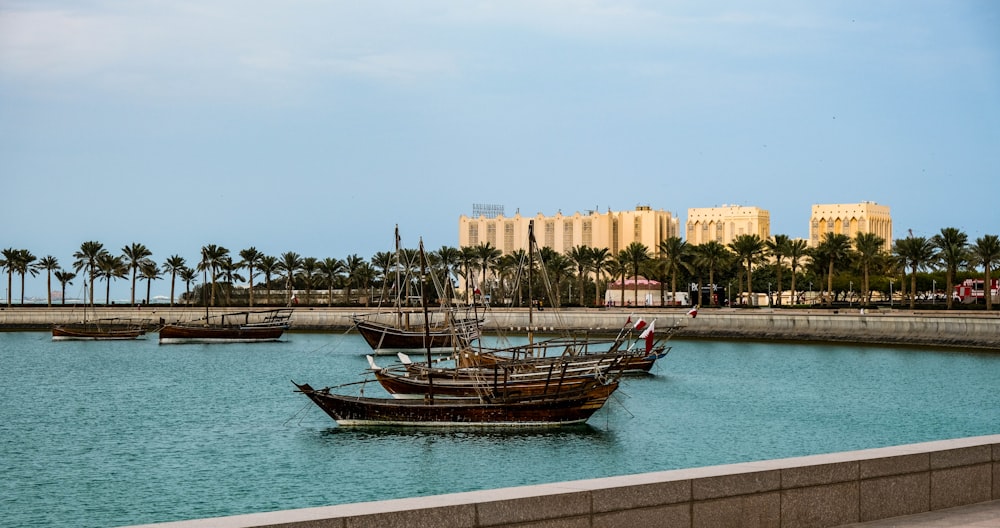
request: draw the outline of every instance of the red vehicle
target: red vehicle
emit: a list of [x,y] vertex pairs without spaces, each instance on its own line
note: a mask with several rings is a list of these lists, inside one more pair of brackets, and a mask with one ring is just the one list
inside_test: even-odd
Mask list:
[[[985,302],[984,279],[967,279],[954,287],[953,298],[957,301],[966,304]],[[1000,279],[992,278],[990,286],[990,294],[993,302],[1000,300]]]

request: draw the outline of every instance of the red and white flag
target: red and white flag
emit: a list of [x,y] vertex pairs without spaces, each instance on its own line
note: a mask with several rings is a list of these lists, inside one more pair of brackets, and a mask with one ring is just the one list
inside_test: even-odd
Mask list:
[[697,315],[697,311],[698,313],[697,307],[693,307],[693,308],[687,312],[692,318],[695,318]]
[[654,339],[654,334],[655,320],[648,325],[648,326],[639,336],[640,339],[645,339],[645,350],[648,354],[652,350],[655,338]]
[[633,325],[633,329],[636,331],[640,331],[645,327],[647,323],[640,317],[641,318],[637,319]]

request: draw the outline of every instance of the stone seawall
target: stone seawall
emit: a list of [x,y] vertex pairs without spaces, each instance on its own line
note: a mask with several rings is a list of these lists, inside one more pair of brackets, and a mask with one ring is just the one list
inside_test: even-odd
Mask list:
[[[561,328],[602,334],[616,333],[629,318],[656,322],[657,327],[681,326],[675,336],[687,338],[813,341],[953,347],[1000,351],[1000,312],[878,310],[862,313],[857,309],[849,310],[702,309],[695,318],[688,317],[686,309],[575,309],[534,311],[491,308],[485,315],[487,332],[504,331],[518,333],[527,331],[554,332]],[[85,315],[82,307],[18,307],[0,309],[0,330],[48,330],[51,325],[81,321]],[[351,316],[366,312],[360,308],[297,307],[292,317],[292,330],[323,331],[346,331],[352,327]],[[204,308],[153,306],[141,307],[102,307],[86,311],[87,318],[110,317],[135,317],[167,322],[192,320],[205,316]],[[218,314],[241,310],[236,308],[214,308],[211,313]],[[418,312],[412,315],[411,322],[417,322]]]
[[666,526],[682,528],[713,528],[723,526],[752,526],[773,528],[830,527],[939,510],[1000,499],[1000,435],[996,435],[811,456],[460,493],[145,525],[149,528],[259,528],[280,526],[286,528],[361,528],[390,527],[511,528],[624,527]]

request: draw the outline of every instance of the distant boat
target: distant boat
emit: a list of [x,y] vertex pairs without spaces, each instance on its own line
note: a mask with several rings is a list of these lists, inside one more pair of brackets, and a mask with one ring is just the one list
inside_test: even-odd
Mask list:
[[132,340],[144,337],[148,329],[152,327],[151,319],[115,318],[103,318],[94,320],[59,325],[55,325],[52,330],[52,341],[73,340]]
[[291,308],[272,309],[273,310],[232,312],[187,322],[183,322],[164,325],[159,331],[159,344],[194,343],[244,343],[277,341],[290,326]]

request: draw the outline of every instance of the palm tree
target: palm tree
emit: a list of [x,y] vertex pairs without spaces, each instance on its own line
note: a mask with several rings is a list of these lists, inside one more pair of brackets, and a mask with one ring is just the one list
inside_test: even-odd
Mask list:
[[669,237],[659,243],[659,250],[662,257],[666,262],[669,272],[672,296],[672,300],[676,301],[677,285],[677,276],[684,260],[688,256],[689,247],[686,242],[679,237]]
[[464,271],[465,285],[465,300],[467,304],[470,298],[472,279],[472,267],[478,264],[478,252],[475,246],[468,246],[460,248],[461,254],[459,260]]
[[882,256],[885,240],[881,237],[873,233],[858,232],[855,238],[855,250],[858,256],[858,261],[862,269],[863,274],[862,281],[862,299],[861,304],[864,306],[869,304],[870,276],[870,270],[878,261]]
[[[712,291],[710,298],[713,304],[718,305],[718,296],[714,294],[715,290],[714,275],[716,270],[729,265],[734,256],[727,247],[715,240],[714,239],[694,247],[694,264],[700,268],[707,269],[709,273],[708,284]],[[701,299],[701,287],[697,293],[697,300],[692,300],[693,305],[700,305]]]
[[638,306],[638,282],[640,265],[650,259],[649,250],[645,245],[638,242],[631,242],[623,251],[632,272],[632,276],[634,280],[634,305]]
[[61,292],[62,296],[61,300],[61,304],[65,305],[66,293],[66,284],[72,284],[72,280],[76,277],[76,274],[71,272],[59,269],[53,273],[56,279],[61,285]]
[[734,252],[746,271],[747,298],[752,306],[754,303],[752,281],[752,272],[753,266],[766,256],[767,248],[764,241],[756,234],[744,234],[736,237],[727,247]]
[[242,267],[241,262],[234,262],[230,256],[227,255],[221,259],[219,266],[219,274],[225,286],[225,303],[227,306],[231,305],[231,293],[234,288],[234,284],[246,280],[236,272]]
[[98,258],[96,263],[97,267],[97,276],[104,278],[106,281],[106,298],[105,305],[110,305],[110,284],[113,279],[128,278],[129,268],[122,257],[113,255],[107,252],[103,252]]
[[609,272],[613,278],[620,278],[621,280],[620,286],[621,300],[622,305],[625,306],[625,282],[629,271],[630,259],[627,253],[622,249],[614,258],[608,269]]
[[1000,238],[996,235],[985,235],[982,237],[977,238],[975,243],[971,249],[974,259],[984,268],[984,290],[987,311],[992,310],[992,302],[991,273],[995,264],[1000,263]]
[[142,244],[133,242],[130,246],[126,246],[122,249],[124,261],[131,271],[131,292],[130,303],[135,306],[135,291],[137,272],[142,262],[153,254]]
[[591,265],[592,251],[590,247],[585,245],[578,245],[567,250],[566,256],[576,267],[578,281],[579,301],[581,307],[585,306],[585,301],[584,282],[588,271]]
[[210,282],[211,286],[209,302],[209,306],[215,306],[216,281],[219,268],[223,261],[228,256],[229,252],[227,248],[213,244],[210,244],[202,247],[201,252],[201,260],[198,265],[198,270],[204,272],[210,272]]
[[22,307],[24,304],[24,295],[25,275],[29,274],[32,276],[36,276],[38,272],[33,263],[37,259],[29,250],[21,249],[17,251],[14,263],[14,271],[20,275],[21,279],[21,296],[20,300]]
[[766,248],[773,258],[775,266],[775,277],[777,284],[778,295],[775,304],[780,307],[782,303],[782,292],[784,291],[782,277],[784,267],[783,262],[788,252],[791,240],[787,235],[781,234],[777,234],[765,242]]
[[376,269],[366,261],[354,272],[359,285],[364,287],[365,307],[369,305],[371,286],[377,274]]
[[912,235],[906,238],[896,240],[894,249],[894,253],[900,263],[904,268],[909,267],[911,271],[910,304],[910,309],[915,308],[916,292],[916,276],[918,269],[924,268],[930,264],[934,259],[935,251],[934,247],[929,240],[924,237],[913,237]]
[[97,275],[97,261],[101,256],[107,252],[103,247],[102,243],[95,241],[87,241],[81,244],[80,250],[72,254],[75,259],[73,266],[75,271],[79,272],[83,271],[85,279],[89,284],[89,301],[92,307],[94,304],[94,280]]
[[931,243],[938,249],[937,254],[945,268],[946,274],[946,308],[951,310],[953,302],[952,292],[955,277],[959,268],[965,265],[968,261],[970,256],[969,252],[968,235],[957,228],[949,227],[941,229],[940,233],[931,237]]
[[789,241],[788,247],[786,249],[785,254],[788,258],[790,263],[791,279],[791,297],[794,303],[796,298],[796,290],[797,270],[801,262],[808,257],[808,250],[807,241],[800,239],[794,239]]
[[167,258],[164,263],[164,272],[169,272],[171,277],[170,306],[174,307],[175,291],[175,281],[178,274],[186,265],[185,259],[175,254]]
[[487,242],[475,247],[477,260],[481,268],[482,273],[480,283],[483,293],[485,293],[485,288],[487,284],[488,276],[489,271],[494,267],[497,261],[502,255],[501,251]]
[[191,284],[197,280],[197,270],[186,266],[184,266],[178,271],[178,275],[185,284],[186,289],[185,291],[185,295],[189,300],[190,304],[190,290]]
[[334,258],[328,257],[319,263],[318,268],[319,272],[328,288],[328,306],[332,306],[333,302],[333,291],[342,274],[346,269],[345,264],[342,260]]
[[294,283],[293,278],[297,272],[301,269],[302,261],[302,257],[297,253],[290,251],[281,255],[277,265],[277,270],[284,273],[285,281],[285,287],[287,294],[287,306],[292,306]]
[[555,308],[561,307],[561,284],[564,279],[572,276],[573,266],[573,262],[562,254],[552,251],[543,262],[548,276],[551,277],[555,290],[553,298],[550,299],[550,304]]
[[266,303],[270,303],[271,289],[271,278],[279,269],[279,262],[276,257],[268,255],[263,255],[258,264],[258,269],[265,276]]
[[18,250],[11,248],[2,249],[2,259],[0,259],[0,266],[6,268],[8,277],[7,294],[7,306],[11,308],[12,296],[12,279],[18,254]]
[[823,261],[828,264],[827,275],[827,295],[826,304],[832,304],[833,298],[833,277],[836,264],[845,260],[851,255],[851,239],[846,235],[830,232],[825,232],[820,243],[815,249],[815,254],[818,261],[821,256]]
[[47,275],[47,306],[51,307],[51,285],[53,272],[59,270],[60,268],[57,257],[49,255],[39,260],[33,267],[37,270],[46,271]]
[[457,279],[455,268],[460,262],[461,253],[457,248],[449,246],[443,246],[436,251],[430,254],[435,259],[443,269],[446,286],[445,296],[450,300],[454,297],[454,292],[453,279]]
[[147,281],[147,288],[145,302],[148,305],[151,301],[150,297],[151,289],[151,281],[161,279],[161,272],[158,264],[154,261],[148,258],[141,261],[139,268],[141,278]]
[[254,271],[258,268],[260,261],[265,255],[257,250],[254,246],[240,251],[241,264],[248,269],[249,299],[249,306],[254,307]]
[[318,259],[314,257],[307,257],[302,259],[298,276],[305,286],[306,293],[306,297],[305,301],[306,305],[311,304],[311,292],[314,282],[318,278],[319,263]]
[[343,263],[345,272],[347,276],[346,300],[349,304],[352,292],[352,287],[359,284],[358,275],[365,263],[365,260],[357,254],[351,254],[344,259]]
[[609,269],[612,259],[608,248],[592,248],[590,260],[591,268],[595,275],[595,306],[602,304],[602,294],[600,285],[603,273]]

